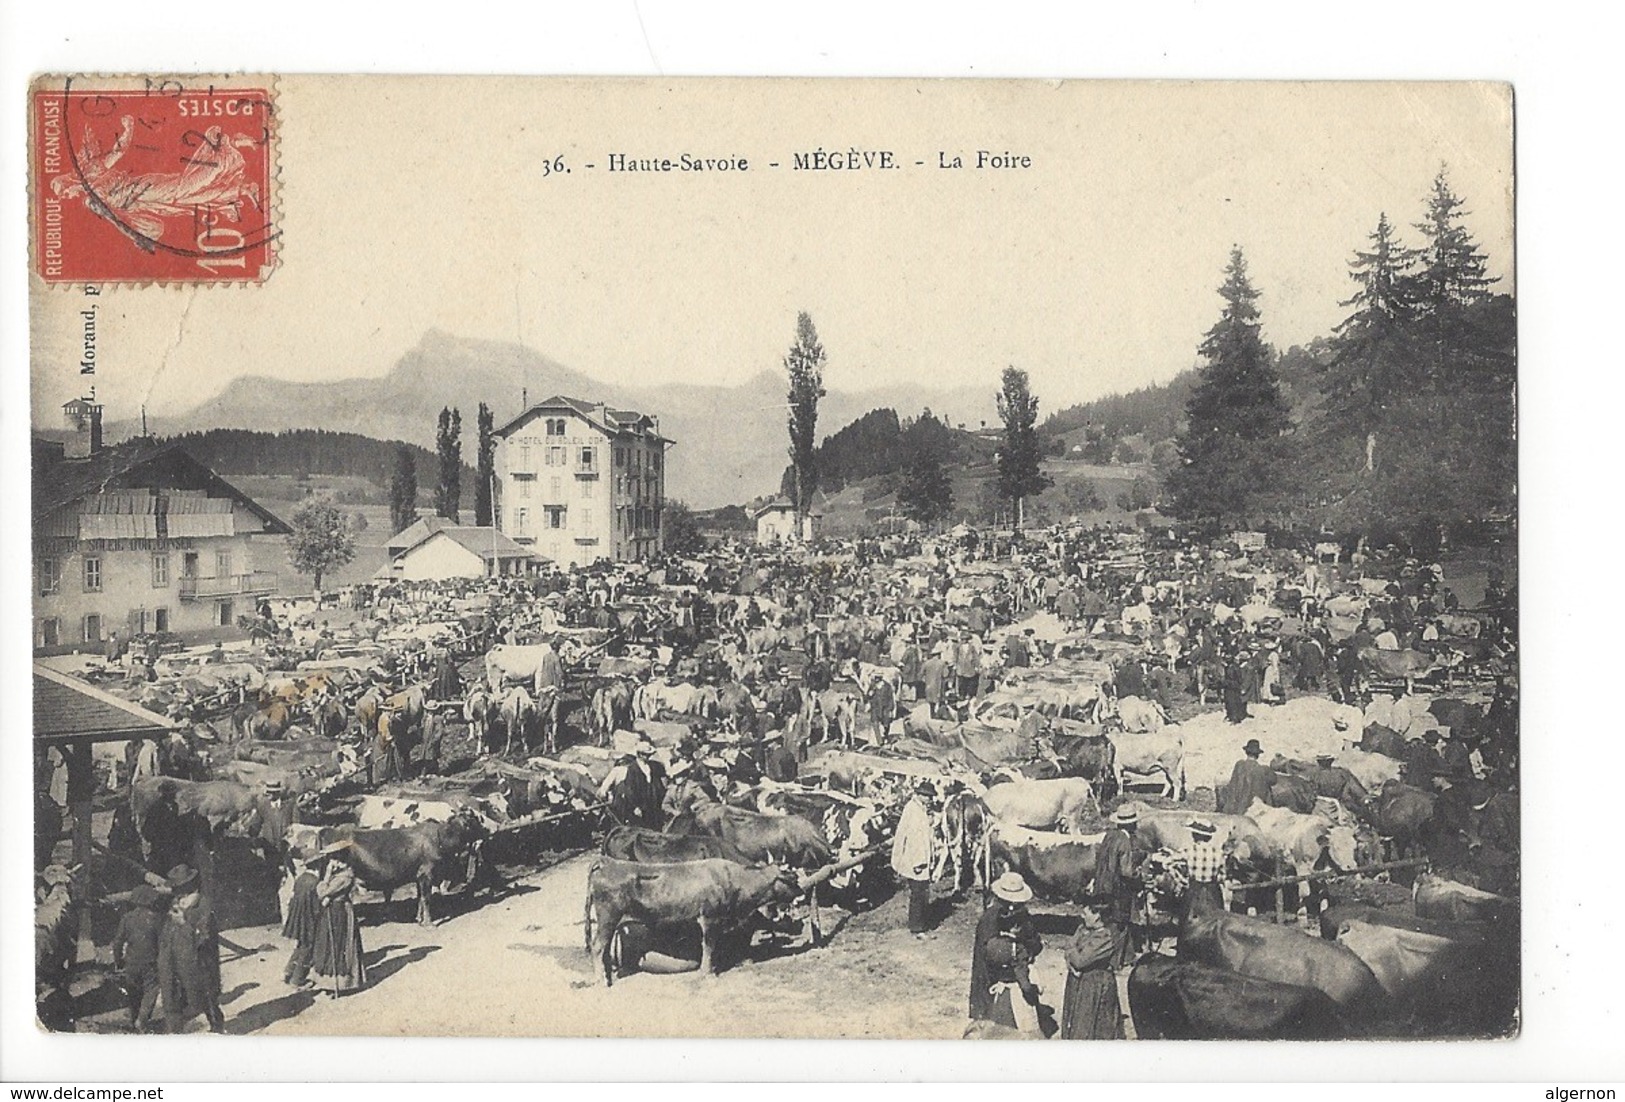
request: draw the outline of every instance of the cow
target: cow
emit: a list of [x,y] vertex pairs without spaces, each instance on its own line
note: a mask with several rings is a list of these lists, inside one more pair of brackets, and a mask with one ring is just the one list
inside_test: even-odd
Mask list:
[[204,820],[214,835],[232,834],[253,838],[259,827],[258,795],[253,788],[230,780],[191,781],[162,776],[145,778],[131,785],[132,811],[136,826],[140,830],[148,812],[165,788],[175,793],[177,806],[183,816],[193,814]]
[[468,723],[470,735],[478,746],[485,748],[490,732],[500,720],[499,699],[484,683],[470,682],[462,711],[463,718]]
[[702,942],[701,973],[716,976],[715,946],[722,929],[741,924],[765,904],[790,902],[802,892],[794,871],[774,865],[751,869],[729,860],[709,859],[661,864],[630,863],[601,856],[590,868],[584,912],[585,948],[591,961],[601,970],[607,988],[615,982],[609,952],[618,927],[628,919],[655,926],[698,922]]
[[832,852],[820,829],[798,817],[763,814],[720,804],[709,804],[694,809],[668,824],[668,834],[698,834],[720,839],[744,860],[757,863],[781,864],[791,868],[814,869],[833,863]]
[[1430,872],[1418,877],[1414,886],[1415,911],[1418,917],[1454,921],[1494,921],[1503,919],[1516,905],[1510,898],[1447,879]]
[[493,647],[485,655],[485,670],[487,683],[493,691],[499,693],[508,685],[519,684],[534,687],[538,674],[549,657],[557,660],[557,652],[549,643],[529,645],[500,644]]
[[437,868],[448,868],[451,862],[467,858],[468,864],[464,879],[471,881],[479,843],[485,832],[474,815],[464,809],[442,822],[422,822],[402,828],[367,829],[346,825],[323,830],[324,843],[339,840],[347,841],[346,858],[362,887],[383,892],[387,903],[395,890],[414,883],[417,890],[417,920],[421,926],[432,925],[431,899]]
[[956,786],[944,796],[942,811],[936,822],[936,832],[942,845],[937,874],[947,872],[955,890],[979,882],[985,887],[992,881],[987,875],[988,837],[992,824],[991,815],[982,799],[974,791]]
[[656,680],[642,686],[633,694],[633,708],[635,717],[652,720],[660,718],[662,711],[705,719],[715,718],[719,699],[717,691],[713,686],[698,686],[685,682],[671,682]]
[[497,715],[505,734],[504,756],[510,752],[517,734],[522,746],[529,746],[532,731],[537,718],[536,702],[523,684],[509,687],[497,701]]
[[1403,682],[1407,693],[1413,691],[1415,683],[1443,672],[1448,686],[1452,670],[1460,665],[1460,661],[1445,654],[1436,655],[1414,650],[1388,651],[1372,648],[1361,648],[1358,653],[1360,665],[1374,681]]
[[1267,804],[1272,807],[1285,809],[1304,814],[1312,813],[1315,809],[1317,793],[1314,785],[1304,777],[1278,772],[1267,794]]
[[1357,867],[1355,831],[1350,827],[1337,825],[1319,814],[1302,814],[1287,808],[1270,806],[1255,798],[1246,814],[1274,844],[1301,871],[1310,871],[1321,853],[1320,839],[1324,837],[1333,860],[1340,869],[1351,869]]
[[983,798],[990,812],[999,822],[1037,830],[1063,829],[1074,834],[1082,834],[1085,821],[1084,811],[1091,808],[1099,815],[1099,802],[1091,784],[1083,778],[1059,778],[1051,780],[1011,781],[990,786]]
[[281,739],[293,723],[294,713],[294,704],[283,699],[271,698],[258,703],[245,706],[237,715],[239,729],[243,739],[249,741]]
[[1080,777],[1091,782],[1099,796],[1110,799],[1118,793],[1118,780],[1116,768],[1116,747],[1107,735],[1074,735],[1058,734],[1051,737],[1049,748],[1058,765],[1062,777]]
[[1178,960],[1197,962],[1253,978],[1300,987],[1311,987],[1324,993],[1343,1010],[1363,1016],[1382,1007],[1386,994],[1369,967],[1348,948],[1270,921],[1218,911],[1190,916],[1182,925],[1178,941]]
[[1151,734],[1162,730],[1168,724],[1168,717],[1159,703],[1134,696],[1128,696],[1120,699],[1097,717],[1103,720],[1112,720],[1122,731],[1132,734]]
[[1183,801],[1186,789],[1184,761],[1184,746],[1182,733],[1175,726],[1152,733],[1138,734],[1109,730],[1105,733],[1114,747],[1115,777],[1119,791],[1124,790],[1124,773],[1145,775],[1159,772],[1164,775],[1174,800]]
[[1419,841],[1423,831],[1433,814],[1435,799],[1432,794],[1404,784],[1396,779],[1388,782],[1364,804],[1353,809],[1401,856],[1408,854]]
[[605,837],[600,849],[603,855],[620,861],[647,864],[664,864],[712,859],[728,860],[743,865],[753,865],[722,839],[706,835],[674,835],[634,826],[615,826]]
[[[1153,850],[1164,849],[1178,852],[1187,848],[1193,843],[1188,826],[1191,817],[1190,813],[1178,810],[1153,809],[1142,803],[1135,802],[1128,804],[1139,812],[1137,843]],[[1279,855],[1279,849],[1251,818],[1243,815],[1203,813],[1202,817],[1217,828],[1214,844],[1227,848],[1244,843],[1255,856]]]
[[995,867],[1020,873],[1041,899],[1059,901],[1085,902],[1095,874],[1097,849],[1105,834],[1082,835],[1032,830],[999,820],[989,834],[990,855]]
[[1153,953],[1142,958],[1133,968],[1127,986],[1130,1012],[1139,1038],[1157,1040],[1331,1040],[1349,1037],[1351,1030],[1339,1005],[1318,988],[1274,982],[1197,962],[1177,959]]
[[[764,786],[757,794],[757,809],[766,814],[794,815],[818,828],[833,852],[836,862],[844,864],[879,846],[890,833],[890,824],[875,800],[854,798],[841,793],[816,790],[795,786]],[[865,866],[860,864],[834,875],[829,884],[838,890],[854,886],[862,877]]]
[[877,681],[887,682],[891,687],[895,698],[901,695],[902,681],[901,671],[897,666],[872,664],[853,658],[847,662],[843,669],[846,676],[856,684],[860,692],[867,694]]
[[598,746],[607,746],[609,736],[616,730],[629,729],[633,722],[633,691],[631,685],[623,679],[614,678],[599,688],[592,694],[589,711],[591,728]]

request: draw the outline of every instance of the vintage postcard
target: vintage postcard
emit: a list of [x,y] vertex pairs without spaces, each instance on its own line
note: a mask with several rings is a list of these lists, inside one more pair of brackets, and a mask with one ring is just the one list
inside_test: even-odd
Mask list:
[[58,73],[29,87],[36,1014],[44,1030],[84,1033],[958,1039],[1502,1039],[1520,1031],[1519,624],[1512,88],[1499,84],[667,79]]

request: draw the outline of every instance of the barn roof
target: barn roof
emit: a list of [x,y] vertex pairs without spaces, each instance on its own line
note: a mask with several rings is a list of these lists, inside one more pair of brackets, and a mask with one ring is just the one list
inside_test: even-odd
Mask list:
[[34,705],[34,735],[37,740],[60,741],[83,739],[106,741],[164,734],[174,729],[175,724],[167,718],[142,708],[85,682],[36,662],[33,667]]

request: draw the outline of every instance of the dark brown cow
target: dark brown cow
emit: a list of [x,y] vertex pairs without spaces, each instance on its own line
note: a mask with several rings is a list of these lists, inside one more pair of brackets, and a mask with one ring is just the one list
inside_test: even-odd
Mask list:
[[698,922],[702,940],[701,973],[715,976],[715,945],[721,930],[744,922],[762,906],[776,902],[789,902],[802,892],[795,873],[777,866],[748,868],[727,860],[713,859],[664,864],[625,863],[608,857],[597,860],[589,872],[584,917],[586,951],[602,972],[606,986],[614,984],[609,952],[616,931],[624,919],[631,919],[653,926]]
[[387,903],[396,889],[415,883],[418,895],[418,923],[432,925],[430,902],[437,867],[449,867],[451,862],[474,856],[477,843],[484,833],[473,815],[460,810],[445,822],[422,822],[404,828],[361,830],[345,825],[322,832],[323,842],[339,839],[350,841],[346,857],[363,887],[383,892]]
[[1104,735],[1055,735],[1052,740],[1054,753],[1060,764],[1060,776],[1081,777],[1090,781],[1101,799],[1109,799],[1117,794],[1116,749],[1111,740]]
[[669,824],[668,833],[704,835],[720,839],[747,862],[776,863],[798,869],[815,869],[832,863],[832,852],[820,829],[798,817],[785,815],[767,815],[717,804],[708,804],[695,809]]
[[731,860],[741,864],[751,865],[721,839],[703,835],[672,835],[634,826],[617,826],[607,834],[601,847],[603,855],[620,861],[636,863],[670,863],[711,859]]
[[1069,835],[1056,832],[1030,830],[1000,823],[990,834],[991,857],[995,867],[993,875],[998,876],[1000,868],[1020,873],[1041,899],[1053,901],[1085,901],[1095,874],[1097,849],[1103,835]]
[[1135,965],[1128,982],[1129,1004],[1138,1036],[1147,1039],[1194,1040],[1253,1040],[1266,1039],[1327,1040],[1346,1038],[1351,1032],[1337,1003],[1317,988],[1273,982],[1205,964],[1151,954]]

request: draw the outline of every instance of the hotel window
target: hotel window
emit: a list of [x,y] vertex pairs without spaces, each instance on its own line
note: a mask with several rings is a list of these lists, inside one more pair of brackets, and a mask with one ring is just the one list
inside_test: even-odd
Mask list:
[[548,450],[547,461],[547,465],[552,466],[561,466],[565,465],[565,449],[561,446],[550,446]]
[[553,476],[550,480],[550,498],[554,500],[558,499],[561,493],[561,479],[557,476]]
[[657,451],[649,452],[649,466],[652,471],[659,472],[661,463],[661,453]]
[[528,509],[521,507],[515,509],[515,531],[522,533],[526,530],[526,526],[528,521]]
[[527,471],[531,469],[531,450],[529,444],[521,444],[519,451],[519,470]]
[[519,498],[528,500],[531,496],[532,479],[528,479],[519,480]]
[[547,522],[547,527],[551,529],[563,529],[566,525],[566,506],[550,506],[546,508]]
[[55,647],[60,645],[60,637],[61,627],[59,618],[48,618],[40,621],[40,640],[39,645],[43,647]]
[[561,436],[565,435],[565,418],[546,419],[546,434],[549,436]]
[[584,529],[590,529],[592,522],[592,508],[583,506],[580,512],[581,518],[581,524]]
[[579,465],[582,470],[586,471],[590,471],[594,469],[595,461],[595,450],[591,447],[584,447],[580,449]]
[[40,559],[38,567],[39,579],[39,595],[44,596],[59,593],[61,582],[61,560],[54,558]]
[[87,556],[83,562],[83,587],[85,592],[100,592],[102,588],[102,562],[99,556]]
[[615,466],[624,468],[627,464],[628,460],[628,453],[626,448],[622,447],[618,447],[615,451]]
[[156,589],[169,586],[169,559],[167,554],[155,554],[152,558],[152,584]]
[[154,610],[154,630],[160,634],[169,632],[169,609],[166,607],[161,607]]

